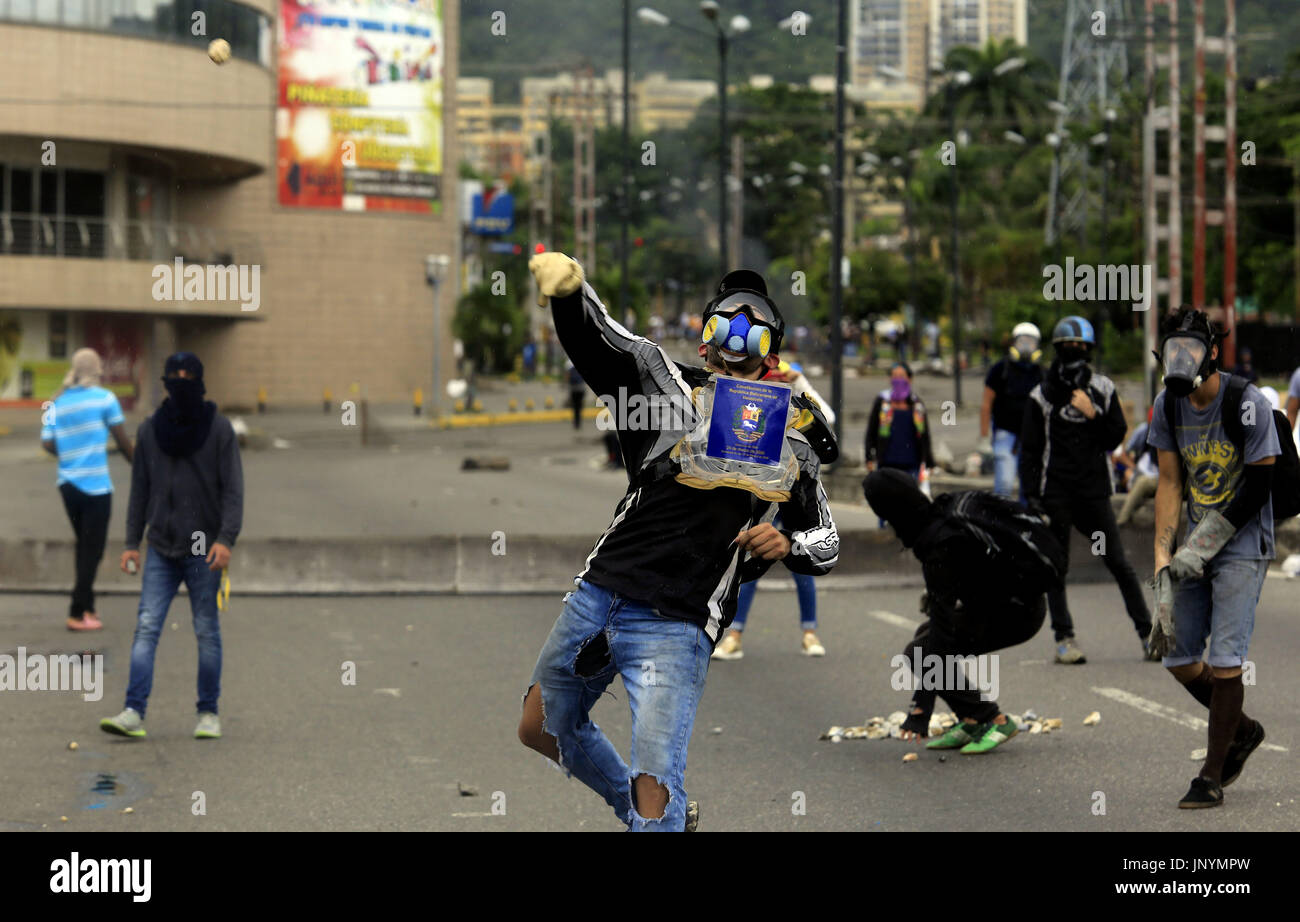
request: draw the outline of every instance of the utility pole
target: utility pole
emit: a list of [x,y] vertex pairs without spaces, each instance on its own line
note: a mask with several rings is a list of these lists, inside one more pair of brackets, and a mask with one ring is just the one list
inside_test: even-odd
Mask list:
[[951,73],[946,82],[946,97],[949,119],[949,137],[954,145],[954,157],[950,188],[951,260],[952,284],[952,336],[953,344],[954,402],[959,409],[962,405],[961,386],[961,366],[960,275],[958,196],[958,182],[957,173],[960,157],[956,149],[957,139],[954,86]]
[[595,162],[593,118],[594,98],[591,84],[593,71],[587,65],[576,76],[574,97],[574,177],[575,255],[583,267],[586,277],[591,278],[595,273]]
[[[1146,110],[1143,123],[1143,199],[1145,234],[1145,264],[1152,267],[1152,284],[1144,294],[1144,401],[1149,408],[1155,396],[1157,367],[1155,356],[1161,312],[1159,295],[1166,295],[1166,305],[1172,308],[1181,304],[1181,230],[1178,79],[1179,67],[1177,4],[1174,0],[1145,0],[1145,47],[1144,54]],[[1159,4],[1168,10],[1169,52],[1161,53],[1156,50],[1154,9]],[[1168,134],[1167,174],[1156,174],[1157,134],[1162,131]],[[1168,92],[1166,105],[1157,105],[1158,71],[1168,69]],[[1167,276],[1160,276],[1160,243],[1167,241]],[[1162,196],[1165,205],[1163,222],[1161,218]]]

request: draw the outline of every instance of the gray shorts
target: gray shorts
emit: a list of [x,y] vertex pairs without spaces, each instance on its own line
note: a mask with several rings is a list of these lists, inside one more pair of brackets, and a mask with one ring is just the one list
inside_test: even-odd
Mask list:
[[1209,643],[1209,665],[1222,668],[1242,666],[1245,661],[1253,630],[1256,609],[1270,560],[1234,558],[1222,560],[1216,558],[1207,563],[1205,577],[1181,581],[1176,587],[1174,604],[1175,640],[1173,651],[1161,661],[1167,667],[1193,664],[1202,660],[1208,637]]

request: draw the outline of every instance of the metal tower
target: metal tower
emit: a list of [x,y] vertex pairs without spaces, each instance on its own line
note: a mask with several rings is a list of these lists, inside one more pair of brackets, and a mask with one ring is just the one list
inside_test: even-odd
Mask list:
[[1054,159],[1045,232],[1048,245],[1055,244],[1057,231],[1064,237],[1074,231],[1082,235],[1090,202],[1087,139],[1081,136],[1083,127],[1095,116],[1104,116],[1110,103],[1110,91],[1113,83],[1127,81],[1128,66],[1125,42],[1120,36],[1126,21],[1126,0],[1069,0],[1065,18],[1058,97],[1054,106],[1056,113],[1055,133],[1061,138],[1060,156]]

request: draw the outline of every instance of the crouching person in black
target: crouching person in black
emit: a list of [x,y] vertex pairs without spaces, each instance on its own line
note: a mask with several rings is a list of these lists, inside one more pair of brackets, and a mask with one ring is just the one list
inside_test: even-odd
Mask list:
[[926,740],[936,695],[943,698],[960,720],[953,728],[926,743],[928,749],[960,749],[963,754],[985,754],[1016,735],[1017,727],[996,704],[996,659],[980,662],[975,658],[1025,642],[1037,633],[1045,617],[1044,591],[1059,585],[1065,566],[1064,552],[1041,519],[1009,500],[984,492],[945,493],[931,502],[906,474],[892,469],[871,473],[862,483],[868,503],[922,563],[926,589],[921,608],[927,617],[902,654],[910,671],[913,700],[902,729],[904,740]]

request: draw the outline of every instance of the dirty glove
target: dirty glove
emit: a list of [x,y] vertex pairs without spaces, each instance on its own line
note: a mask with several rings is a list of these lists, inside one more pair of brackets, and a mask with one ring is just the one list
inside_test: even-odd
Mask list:
[[584,280],[583,270],[575,260],[559,252],[545,252],[532,257],[528,264],[538,286],[538,306],[546,307],[549,297],[555,296],[564,297],[572,294],[580,288]]
[[1188,537],[1186,542],[1175,554],[1170,564],[1171,576],[1176,580],[1203,577],[1205,564],[1224,548],[1238,530],[1217,511],[1209,510]]
[[1159,657],[1169,655],[1174,645],[1174,594],[1173,581],[1169,566],[1165,566],[1158,571],[1151,584],[1154,590],[1154,622],[1147,641],[1149,657]]

